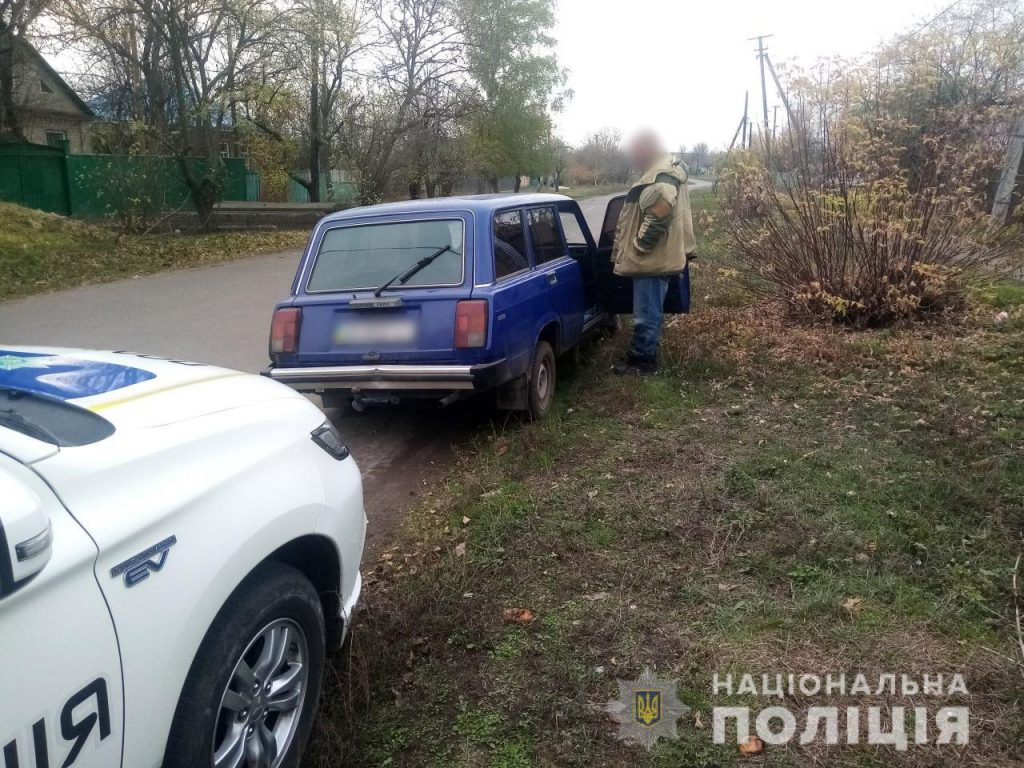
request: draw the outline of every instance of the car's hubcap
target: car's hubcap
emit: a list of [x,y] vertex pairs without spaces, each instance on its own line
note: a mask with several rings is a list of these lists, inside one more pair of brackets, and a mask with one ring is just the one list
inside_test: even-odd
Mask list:
[[542,362],[537,375],[537,394],[540,401],[546,401],[550,388],[550,380],[551,382],[550,370],[548,362],[546,360]]
[[305,636],[299,625],[289,619],[279,619],[267,625],[254,636],[236,663],[230,680],[222,695],[214,732],[212,764],[214,768],[275,768],[281,764],[298,727],[307,688],[308,662],[308,647]]

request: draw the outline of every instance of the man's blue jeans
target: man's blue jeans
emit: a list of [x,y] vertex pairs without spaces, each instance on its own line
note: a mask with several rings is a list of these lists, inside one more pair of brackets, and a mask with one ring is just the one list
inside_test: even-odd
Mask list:
[[633,277],[633,299],[634,333],[630,352],[633,357],[652,361],[656,359],[663,323],[663,309],[671,278],[658,276],[656,277]]

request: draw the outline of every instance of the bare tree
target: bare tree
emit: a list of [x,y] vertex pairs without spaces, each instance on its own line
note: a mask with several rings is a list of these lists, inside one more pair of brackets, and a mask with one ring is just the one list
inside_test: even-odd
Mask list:
[[24,128],[17,102],[16,85],[16,74],[18,55],[17,45],[27,32],[33,23],[47,7],[48,0],[0,0],[0,139],[9,138],[24,140]]
[[307,120],[303,131],[308,152],[308,180],[293,174],[292,178],[305,187],[311,201],[319,201],[321,173],[328,168],[332,148],[345,125],[344,103],[349,89],[355,85],[361,56],[376,43],[371,34],[371,12],[363,0],[300,0],[293,8],[289,25],[296,39],[297,60],[306,64],[306,70],[300,69],[299,90],[307,95]]
[[341,152],[357,174],[361,200],[365,202],[381,199],[393,175],[402,142],[414,128],[436,126],[437,122],[456,116],[466,103],[464,45],[456,26],[454,13],[447,0],[375,0],[374,25],[383,42],[374,52],[376,65],[363,79],[364,89],[361,97],[351,104],[348,112],[350,123],[341,140]]
[[221,143],[237,123],[237,103],[250,80],[260,71],[265,58],[278,49],[281,12],[268,0],[60,0],[58,16],[67,23],[68,36],[98,64],[107,79],[104,86],[114,110],[139,122],[157,148],[175,157],[204,229],[210,225],[213,209],[222,192],[224,165],[220,151]]

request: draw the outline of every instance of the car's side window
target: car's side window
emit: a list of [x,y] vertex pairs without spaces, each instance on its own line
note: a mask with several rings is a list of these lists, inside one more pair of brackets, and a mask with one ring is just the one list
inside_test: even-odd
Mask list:
[[530,235],[536,261],[538,265],[564,256],[566,252],[555,217],[555,210],[549,207],[531,209],[528,213]]
[[587,242],[581,226],[580,222],[575,213],[567,211],[562,211],[559,215],[566,240],[570,248],[577,246],[587,247]]
[[494,218],[494,244],[493,242],[495,278],[497,280],[529,268],[526,243],[521,212],[517,209],[496,214]]

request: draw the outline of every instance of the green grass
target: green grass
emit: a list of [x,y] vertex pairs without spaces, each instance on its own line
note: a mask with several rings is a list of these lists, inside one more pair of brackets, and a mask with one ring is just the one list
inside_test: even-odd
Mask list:
[[[705,241],[695,279],[697,311],[668,325],[661,373],[651,378],[617,379],[606,372],[628,339],[605,341],[584,350],[585,363],[562,378],[554,411],[545,422],[525,425],[498,419],[411,515],[393,557],[367,567],[366,608],[355,634],[350,666],[341,658],[306,766],[502,766],[850,766],[1019,765],[1023,759],[1022,688],[1011,581],[1024,515],[1024,325],[994,322],[987,307],[958,324],[930,324],[859,333],[791,325],[769,306],[721,299],[732,290],[712,241]],[[713,745],[710,735],[711,708],[741,703],[710,691],[714,673],[862,673],[963,673],[968,681],[974,730],[965,749],[913,746],[907,751],[791,744],[745,760],[734,745]],[[634,678],[646,665],[679,680],[679,696],[695,710],[679,723],[680,740],[660,743],[651,753],[618,743],[602,706],[617,694],[616,678]],[[942,703],[882,695],[872,704],[935,707]],[[529,608],[537,619],[524,625],[504,618],[505,608]],[[1021,286],[999,286],[994,306],[1010,305]],[[798,714],[816,702],[787,702]]]
[[233,232],[202,234],[127,235],[120,237],[109,228],[0,202],[0,216],[5,224],[0,229],[0,300],[8,299],[174,269],[228,261],[260,252],[299,247],[306,241],[308,233],[300,231]]

